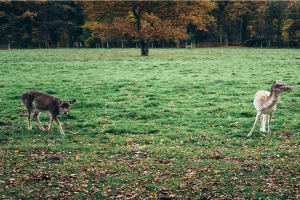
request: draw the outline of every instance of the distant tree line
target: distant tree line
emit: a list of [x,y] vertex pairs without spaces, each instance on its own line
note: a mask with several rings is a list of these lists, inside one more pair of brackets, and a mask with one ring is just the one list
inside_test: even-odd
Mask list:
[[169,1],[15,1],[5,0],[0,2],[0,44],[7,44],[31,48],[39,47],[41,48],[57,46],[68,47],[80,46],[97,47],[109,47],[120,46],[125,47],[134,44],[141,48],[141,55],[147,55],[149,45],[160,46],[180,46],[181,42],[208,43],[219,46],[238,45],[272,47],[300,47],[300,1]]

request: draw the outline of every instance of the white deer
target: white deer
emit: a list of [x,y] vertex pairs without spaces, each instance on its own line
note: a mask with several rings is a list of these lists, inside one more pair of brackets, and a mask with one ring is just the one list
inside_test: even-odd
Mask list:
[[291,91],[295,88],[286,84],[283,84],[281,81],[277,80],[271,86],[271,92],[265,91],[260,91],[255,94],[254,101],[254,107],[256,108],[257,112],[256,118],[253,126],[251,130],[247,136],[251,136],[254,129],[257,124],[259,119],[261,120],[261,126],[260,131],[265,132],[266,117],[268,116],[268,133],[271,134],[270,130],[271,120],[274,113],[276,109],[276,105],[279,99],[281,91],[282,92],[286,92]]

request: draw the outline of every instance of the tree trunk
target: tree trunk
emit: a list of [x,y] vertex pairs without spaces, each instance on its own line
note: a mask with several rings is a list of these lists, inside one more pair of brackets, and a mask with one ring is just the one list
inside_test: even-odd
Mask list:
[[225,47],[229,46],[228,37],[228,32],[226,28],[226,32],[224,34],[224,46],[227,46]]
[[141,50],[141,55],[144,56],[148,56],[149,52],[149,41],[147,40],[142,40],[141,38],[140,42]]
[[222,25],[220,25],[219,28],[219,42],[220,46],[223,46],[223,39],[222,41],[223,37],[223,32]]
[[239,44],[242,45],[242,39],[243,41],[242,37],[242,33],[243,23],[243,19],[240,23],[240,33]]
[[[219,11],[219,40],[221,46],[228,46],[228,29],[226,19],[226,14],[225,8],[227,5],[228,1],[220,1],[219,3],[218,1]],[[224,41],[221,41],[223,40],[224,38]],[[224,45],[223,43],[224,42]]]

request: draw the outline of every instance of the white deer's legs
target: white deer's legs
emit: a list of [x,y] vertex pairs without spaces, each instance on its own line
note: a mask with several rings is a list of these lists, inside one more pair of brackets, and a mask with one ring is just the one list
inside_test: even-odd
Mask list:
[[265,132],[266,132],[266,122],[268,117],[268,131],[269,135],[271,133],[270,129],[271,123],[271,121],[273,114],[267,115],[268,114],[263,114],[259,112],[258,112],[256,116],[256,118],[253,126],[251,130],[247,136],[251,136],[254,129],[257,124],[259,119],[261,120],[261,124],[260,131]]
[[247,136],[251,136],[254,129],[258,122],[258,121],[260,118],[262,114],[259,112],[258,112],[256,116],[256,118],[253,126],[251,130]]
[[266,132],[266,121],[267,115],[266,114],[262,114],[260,118],[261,122],[261,124],[260,131],[265,132]]
[[35,111],[33,116],[36,122],[37,122],[40,129],[41,130],[45,130],[45,129],[41,124],[39,120],[39,112],[37,111]]
[[270,129],[271,123],[271,121],[273,114],[271,114],[269,115],[268,126],[268,133],[270,134],[271,133]]

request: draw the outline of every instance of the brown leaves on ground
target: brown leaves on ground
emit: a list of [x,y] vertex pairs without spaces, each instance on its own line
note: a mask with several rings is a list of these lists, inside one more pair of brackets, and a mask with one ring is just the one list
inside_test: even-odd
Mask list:
[[[160,198],[179,199],[197,198],[204,199],[210,199],[217,198],[221,199],[248,198],[265,195],[273,197],[281,196],[292,199],[300,194],[300,187],[299,182],[300,178],[299,171],[296,170],[300,156],[283,157],[276,155],[259,159],[251,157],[245,160],[232,156],[226,156],[219,150],[212,151],[202,156],[191,156],[187,153],[184,161],[176,156],[168,157],[161,157],[158,152],[132,142],[124,144],[129,149],[121,153],[115,152],[106,155],[99,152],[67,151],[33,150],[25,151],[2,149],[1,153],[11,158],[1,159],[0,186],[0,193],[6,192],[1,199],[8,199],[12,197],[23,198],[39,198],[44,199],[67,198],[82,198],[97,199],[101,198],[122,199],[156,199]],[[284,163],[288,160],[289,165]]]

